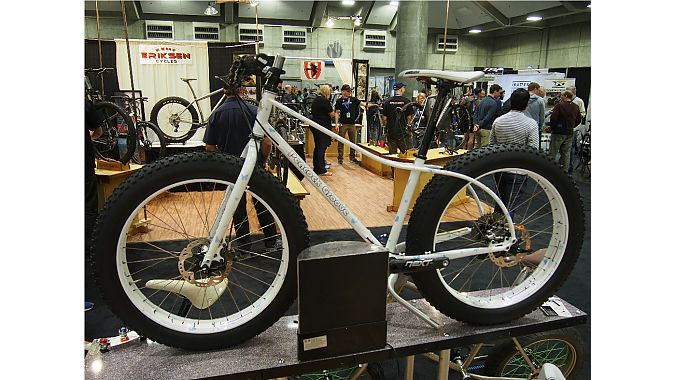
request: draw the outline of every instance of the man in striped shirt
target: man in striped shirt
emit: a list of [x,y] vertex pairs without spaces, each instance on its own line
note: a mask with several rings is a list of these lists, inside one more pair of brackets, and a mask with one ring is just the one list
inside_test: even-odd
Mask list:
[[[528,105],[530,96],[527,90],[518,87],[510,96],[511,110],[506,114],[497,118],[494,122],[490,136],[490,144],[504,144],[511,143],[530,146],[538,149],[539,127],[537,122],[524,113]],[[508,209],[511,217],[515,216],[516,208],[520,206],[524,191],[526,187],[526,177],[528,176],[510,172],[502,172],[498,174],[494,174],[495,178],[497,194]],[[502,213],[496,204],[495,213]]]
[[506,114],[499,117],[493,123],[490,139],[490,144],[497,144],[514,143],[524,145],[529,145],[538,149],[539,130],[538,123],[524,113],[528,105],[530,95],[524,88],[518,88],[510,95],[511,111]]

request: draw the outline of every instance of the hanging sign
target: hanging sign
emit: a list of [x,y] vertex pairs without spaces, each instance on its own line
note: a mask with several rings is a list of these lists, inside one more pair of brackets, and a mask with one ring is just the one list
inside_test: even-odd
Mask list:
[[529,80],[514,80],[516,81],[512,81],[511,89],[510,93],[519,88],[522,88],[527,89],[529,85],[532,82]]
[[560,79],[554,79],[550,80],[548,79],[544,81],[544,85],[546,108],[550,108],[553,107],[560,101],[561,93],[564,92],[567,87],[575,86],[575,78],[562,78]]
[[324,62],[320,61],[303,61],[301,68],[302,71],[301,78],[309,80],[318,80],[323,79],[323,74],[322,76],[324,66]]
[[545,91],[550,92],[563,92],[568,87],[575,86],[575,78],[563,78],[561,79],[545,80],[543,86]]
[[192,64],[192,50],[190,46],[176,46],[154,45],[139,45],[140,61],[141,64]]

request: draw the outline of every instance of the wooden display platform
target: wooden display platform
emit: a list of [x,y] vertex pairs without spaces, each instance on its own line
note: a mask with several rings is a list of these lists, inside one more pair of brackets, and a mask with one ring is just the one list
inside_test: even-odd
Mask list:
[[[392,174],[392,170],[391,166],[381,163],[363,154],[360,165],[371,172],[378,175],[386,177],[390,177]],[[380,157],[387,156],[389,155],[389,149],[378,146],[371,145],[364,143],[358,143],[357,145],[370,152]]]
[[290,191],[296,200],[299,202],[305,198],[305,196],[311,194],[305,188],[301,182],[291,170],[289,170],[286,186]]
[[[394,185],[392,202],[387,209],[389,211],[397,211],[410,173],[410,171],[396,168],[394,168]],[[429,149],[426,162],[427,164],[443,166],[454,159],[467,152],[466,150],[459,150],[451,155],[446,152],[444,148]],[[413,196],[409,204],[411,205],[408,211],[410,214],[421,191],[433,176],[432,173],[421,173]],[[401,157],[396,154],[392,154],[383,156],[394,161],[412,163],[416,157]],[[460,194],[460,197],[456,197],[451,203],[465,201],[466,196]]]
[[[376,362],[399,357],[407,357],[412,360],[415,355],[467,346],[472,344],[494,342],[498,340],[583,324],[587,322],[587,314],[563,300],[559,300],[570,316],[548,316],[540,308],[523,317],[505,324],[489,326],[473,326],[453,320],[440,313],[424,300],[418,300],[415,305],[429,315],[442,326],[438,329],[431,328],[398,303],[387,305],[387,346],[380,349],[315,360],[299,361],[297,357],[297,346],[298,316],[283,317],[264,332],[240,345],[228,349],[207,351],[189,351],[166,346],[146,340],[137,340],[111,349],[109,353],[88,355],[85,360],[85,379],[269,379],[320,371],[326,369],[356,366],[360,363]],[[447,379],[449,373],[447,368],[444,376],[437,376]]]
[[[131,163],[124,165],[128,169],[120,170],[114,170],[99,168],[98,161],[97,162],[97,168],[95,169],[95,173],[97,182],[98,202],[98,209],[101,210],[105,202],[112,194],[116,187],[120,185],[125,179],[135,172],[141,169],[143,165]],[[141,219],[138,214],[134,219],[132,223],[132,229],[145,228],[150,220],[147,219]]]
[[[314,137],[310,127],[305,124],[300,124],[306,130],[305,139],[306,153],[306,157],[312,157],[313,151],[315,146],[314,141]],[[327,149],[325,155],[327,157],[338,157],[338,140],[333,140],[330,145]],[[343,147],[344,157],[347,161],[349,158],[349,147],[345,143]],[[363,129],[361,124],[356,124],[357,130]],[[357,152],[357,157],[361,157],[361,154]],[[348,138],[346,133],[345,138]]]

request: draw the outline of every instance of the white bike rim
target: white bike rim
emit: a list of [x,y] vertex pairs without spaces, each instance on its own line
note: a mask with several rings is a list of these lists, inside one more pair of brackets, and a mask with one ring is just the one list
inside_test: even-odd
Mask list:
[[[160,129],[163,133],[172,138],[177,138],[185,135],[191,130],[193,121],[192,116],[188,108],[181,104],[172,102],[167,104],[160,108],[157,117],[157,121]],[[174,131],[175,127],[170,123],[170,117],[175,114],[179,116],[179,126],[178,131]],[[176,108],[173,106],[179,106]]]
[[[439,269],[436,272],[440,280],[448,292],[459,301],[471,306],[484,309],[497,309],[507,307],[521,302],[530,297],[539,290],[553,275],[561,262],[566,249],[569,231],[569,225],[563,222],[568,220],[567,210],[560,194],[552,184],[542,176],[534,172],[520,168],[503,168],[483,174],[479,179],[500,172],[515,171],[527,175],[529,179],[535,180],[542,189],[549,200],[552,211],[552,236],[543,259],[535,270],[519,285],[501,293],[491,293],[490,297],[482,297],[473,295],[474,292],[461,292],[454,289],[447,283]],[[441,217],[437,223],[435,234],[439,231]],[[451,204],[450,200],[444,209],[443,215]],[[433,244],[433,251],[437,248]]]
[[198,334],[211,334],[233,329],[250,321],[256,317],[271,304],[279,292],[287,274],[289,261],[289,247],[284,228],[274,210],[263,200],[254,194],[249,192],[255,199],[263,204],[270,213],[280,230],[280,236],[282,240],[282,257],[278,271],[271,285],[262,296],[251,305],[237,313],[221,318],[211,320],[202,320],[187,318],[170,313],[148,300],[138,288],[135,282],[129,282],[127,275],[129,271],[126,263],[126,233],[130,228],[135,216],[140,212],[142,207],[158,195],[172,188],[192,183],[205,182],[212,182],[230,186],[234,184],[225,181],[212,179],[193,179],[172,184],[165,187],[148,196],[130,215],[124,225],[118,241],[116,253],[116,265],[118,278],[128,298],[141,313],[154,322],[169,329],[183,333]]

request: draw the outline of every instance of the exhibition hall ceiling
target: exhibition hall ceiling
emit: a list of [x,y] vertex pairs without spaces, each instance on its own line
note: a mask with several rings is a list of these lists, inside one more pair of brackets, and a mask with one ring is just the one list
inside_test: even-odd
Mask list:
[[[503,32],[518,29],[555,26],[590,20],[590,1],[450,1],[449,10],[448,29],[453,32],[463,34],[474,28],[480,29],[484,32]],[[313,27],[323,26],[328,18],[361,16],[364,21],[363,28],[387,29],[395,30],[396,25],[398,6],[396,1],[383,0],[377,1],[355,1],[353,5],[339,1],[259,0],[258,17],[265,24],[284,24]],[[195,18],[201,20],[210,19],[224,23],[248,22],[256,18],[255,9],[247,1],[227,0],[218,0],[212,3],[219,9],[219,14],[212,16],[205,16],[204,11],[210,1],[167,0],[155,1],[129,1],[127,5],[131,17],[142,19],[184,19]],[[444,29],[447,1],[429,1],[428,24],[429,29]],[[120,3],[116,1],[99,1],[99,11],[104,14],[120,12]],[[85,13],[90,16],[95,8],[95,1],[85,1]],[[525,19],[529,16],[541,16],[542,20],[533,22]]]

